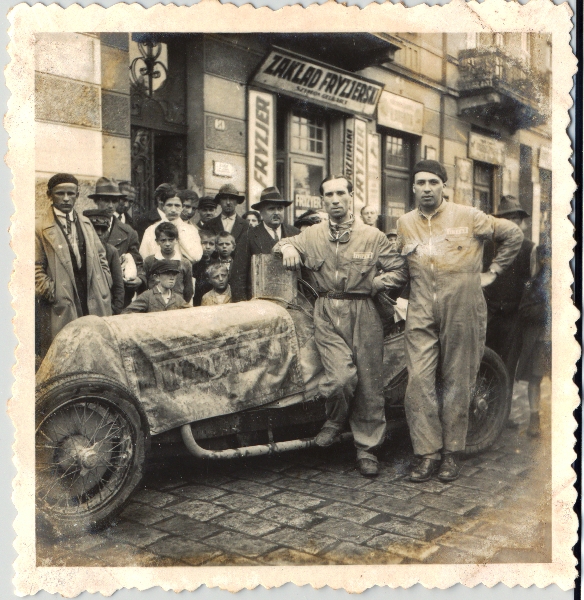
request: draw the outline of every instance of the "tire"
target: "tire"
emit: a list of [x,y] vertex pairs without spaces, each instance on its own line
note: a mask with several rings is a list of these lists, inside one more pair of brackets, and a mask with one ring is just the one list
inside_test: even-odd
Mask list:
[[481,362],[477,382],[472,393],[471,400],[466,445],[463,456],[471,456],[483,452],[497,440],[508,420],[511,405],[512,391],[506,367],[502,360],[493,350],[486,348]]
[[104,527],[121,511],[142,479],[150,443],[148,423],[144,411],[137,400],[128,389],[108,377],[83,372],[50,380],[38,388],[36,402],[35,446],[36,450],[36,503],[38,523],[50,535],[74,535]]

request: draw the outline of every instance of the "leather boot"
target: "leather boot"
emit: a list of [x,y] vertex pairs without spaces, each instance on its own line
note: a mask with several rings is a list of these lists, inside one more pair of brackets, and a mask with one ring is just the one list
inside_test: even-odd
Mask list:
[[420,462],[411,472],[410,477],[410,481],[419,483],[424,482],[430,480],[437,468],[439,463],[439,459],[423,458]]
[[449,482],[454,481],[459,478],[461,469],[457,457],[456,453],[447,453],[443,455],[443,460],[438,473],[438,479],[443,482]]
[[357,460],[359,470],[361,474],[366,477],[376,477],[379,473],[379,469],[377,461],[370,458],[362,458]]
[[339,432],[340,431],[333,427],[323,427],[316,437],[315,440],[315,444],[320,447],[329,447],[335,443],[340,441]]

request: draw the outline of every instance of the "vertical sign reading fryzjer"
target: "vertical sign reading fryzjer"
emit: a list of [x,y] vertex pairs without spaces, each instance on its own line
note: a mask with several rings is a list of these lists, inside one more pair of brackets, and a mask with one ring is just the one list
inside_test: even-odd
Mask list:
[[354,150],[353,173],[354,177],[353,181],[354,187],[354,213],[358,214],[367,203],[367,138],[366,125],[365,121],[356,118],[354,121]]
[[273,94],[250,90],[248,96],[248,206],[259,201],[261,192],[264,188],[274,185],[275,170],[274,155],[274,135],[275,103]]

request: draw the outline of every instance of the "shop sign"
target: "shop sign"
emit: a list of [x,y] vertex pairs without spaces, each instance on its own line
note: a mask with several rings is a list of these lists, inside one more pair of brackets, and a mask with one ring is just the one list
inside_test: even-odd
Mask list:
[[262,189],[274,185],[275,162],[274,157],[274,138],[275,102],[272,94],[250,90],[248,97],[248,200],[250,205],[259,201]]
[[294,200],[296,208],[306,210],[310,209],[317,210],[322,210],[322,200],[320,196],[310,195],[305,191],[295,192]]
[[262,64],[253,79],[253,83],[261,85],[279,93],[284,93],[298,98],[371,118],[374,113],[382,88],[381,84],[312,60],[297,54],[274,48]]
[[468,157],[472,159],[487,163],[500,165],[504,163],[505,159],[505,144],[498,140],[485,136],[474,133],[470,133],[469,142]]
[[424,105],[420,103],[386,91],[382,91],[378,106],[378,124],[390,128],[419,135],[422,135],[423,129],[423,123]]
[[552,155],[551,148],[542,146],[539,151],[538,167],[548,170],[552,170]]
[[454,203],[472,206],[473,196],[473,161],[459,157],[455,157],[455,168]]
[[367,134],[365,121],[358,119],[354,119],[354,177],[353,181],[354,189],[354,209],[355,213],[359,212],[366,204],[366,194],[367,190],[366,186],[367,178]]
[[366,204],[375,207],[379,212],[381,199],[380,190],[380,165],[379,134],[369,133],[367,135],[367,197]]

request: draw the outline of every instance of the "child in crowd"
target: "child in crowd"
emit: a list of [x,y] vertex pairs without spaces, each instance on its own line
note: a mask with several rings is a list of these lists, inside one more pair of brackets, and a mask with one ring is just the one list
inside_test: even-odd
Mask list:
[[[202,255],[202,251],[198,229],[194,226],[180,218],[183,210],[183,200],[177,196],[166,198],[163,203],[162,210],[165,216],[162,220],[172,222],[178,230],[178,242],[177,251],[185,258],[193,264],[199,261]],[[158,249],[157,242],[155,236],[155,230],[159,223],[157,222],[148,227],[145,231],[140,248],[140,254],[145,258],[156,253]]]
[[229,284],[229,270],[227,266],[216,261],[207,268],[207,275],[213,287],[213,289],[205,294],[202,299],[201,306],[207,306],[225,304],[231,302],[231,290]]
[[521,353],[518,363],[516,375],[517,381],[528,381],[528,397],[530,408],[530,420],[527,432],[530,437],[538,437],[540,433],[540,404],[541,382],[543,378],[551,375],[551,251],[548,243],[537,247],[537,261],[539,270],[535,277],[527,282],[518,311],[520,322],[523,329]]
[[173,291],[176,281],[177,276],[181,270],[180,262],[176,260],[169,260],[163,259],[155,262],[152,268],[152,273],[156,276],[158,281],[155,286],[138,296],[123,312],[123,314],[132,313],[144,313],[165,311],[185,308],[189,308],[189,306],[180,295]]
[[148,289],[152,289],[158,282],[158,278],[152,271],[154,265],[157,261],[164,260],[173,260],[179,262],[180,266],[180,270],[176,277],[174,288],[174,292],[181,295],[188,304],[193,297],[192,265],[186,258],[182,257],[176,246],[179,236],[178,228],[172,222],[164,221],[157,224],[155,230],[155,239],[158,249],[155,253],[144,258],[144,268],[146,273]]
[[215,239],[217,234],[209,230],[202,229],[199,233],[203,250],[203,257],[197,264],[193,266],[193,276],[195,279],[195,288],[193,302],[193,306],[200,306],[204,294],[212,290],[213,286],[207,276],[206,272],[212,261],[213,255],[216,249]]
[[233,255],[236,245],[234,236],[225,231],[218,234],[215,242],[218,262],[228,267],[230,273],[231,271],[233,260]]

